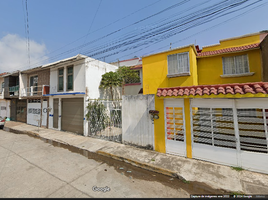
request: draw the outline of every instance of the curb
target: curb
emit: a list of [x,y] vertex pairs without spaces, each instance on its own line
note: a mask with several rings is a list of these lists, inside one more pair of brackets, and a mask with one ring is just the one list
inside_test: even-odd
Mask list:
[[151,171],[165,175],[172,177],[177,178],[183,181],[187,181],[183,177],[178,175],[175,171],[168,170],[160,167],[154,166],[154,165],[142,162],[140,162],[127,158],[120,156],[119,156],[102,151],[97,151],[96,153],[100,155],[101,155],[115,159],[121,161],[128,163],[134,166],[138,167]]
[[16,134],[25,134],[30,136],[35,137],[52,141],[57,142],[64,145],[68,145],[78,149],[79,150],[85,150],[89,152],[90,153],[94,153],[103,156],[115,159],[116,160],[128,163],[134,166],[139,167],[143,169],[158,173],[169,176],[174,178],[178,178],[179,180],[186,181],[186,179],[181,176],[177,174],[177,172],[166,169],[159,167],[153,165],[148,163],[140,162],[127,158],[109,153],[99,150],[95,152],[92,152],[86,149],[82,149],[78,147],[74,146],[64,142],[65,141],[61,141],[50,139],[44,138],[39,135],[39,134],[32,131],[23,131],[7,127],[6,126],[3,130],[5,131],[12,132]]

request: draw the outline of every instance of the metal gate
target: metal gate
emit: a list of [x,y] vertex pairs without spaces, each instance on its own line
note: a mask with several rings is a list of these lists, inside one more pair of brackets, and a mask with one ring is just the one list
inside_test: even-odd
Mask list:
[[122,105],[122,101],[114,101],[94,100],[89,100],[88,104],[87,105],[87,112],[86,116],[88,121],[88,136],[106,140],[108,140],[122,143],[122,116],[121,111]]
[[166,149],[166,153],[174,154],[177,155],[186,156],[186,141],[185,137],[184,108],[184,103],[183,99],[168,99],[164,101],[165,107],[165,133]]
[[194,99],[191,101],[192,119],[192,146],[193,158],[196,158],[231,166],[236,166],[255,171],[268,173],[268,134],[267,127],[268,107],[266,99],[255,99],[252,98],[248,99]]

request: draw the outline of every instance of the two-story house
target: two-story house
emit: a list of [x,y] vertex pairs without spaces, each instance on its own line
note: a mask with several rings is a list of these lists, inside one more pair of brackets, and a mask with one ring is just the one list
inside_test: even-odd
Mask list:
[[8,100],[4,99],[4,89],[5,91],[4,84],[4,77],[2,76],[7,75],[7,72],[3,73],[1,73],[0,76],[0,117],[3,118],[7,117],[10,118],[10,100]]
[[159,119],[154,119],[155,141],[155,150],[160,152],[173,154],[217,163],[267,173],[268,157],[268,132],[267,128],[268,104],[268,88],[267,75],[267,56],[268,30],[260,32],[222,40],[217,44],[204,47],[201,51],[198,46],[191,45],[149,55],[142,57],[143,69],[143,94],[155,94],[155,108],[159,113]]
[[45,69],[41,66],[34,68],[21,71],[20,70],[19,77],[19,83],[20,81],[19,88],[19,98],[22,100],[26,100],[27,102],[27,124],[31,124],[32,125],[48,127],[48,114],[47,109],[49,105],[49,98],[44,96],[44,95],[49,93],[50,75],[50,71],[49,69]]
[[88,134],[88,124],[85,117],[87,112],[87,106],[88,100],[102,98],[109,99],[109,93],[105,93],[106,95],[99,89],[100,82],[103,74],[110,71],[114,71],[118,68],[113,65],[79,54],[76,56],[72,57],[44,65],[40,68],[44,70],[48,68],[50,77],[49,86],[49,94],[42,95],[49,98],[49,105],[48,109],[49,115],[49,128],[65,131],[73,132],[79,134],[87,136]]
[[19,79],[20,71],[13,71],[15,72],[8,73],[2,76],[3,78],[4,76],[4,99],[10,101],[10,120],[15,121],[23,122],[26,123],[27,121],[27,100],[25,99],[21,99],[19,98],[20,92],[19,93],[20,84]]

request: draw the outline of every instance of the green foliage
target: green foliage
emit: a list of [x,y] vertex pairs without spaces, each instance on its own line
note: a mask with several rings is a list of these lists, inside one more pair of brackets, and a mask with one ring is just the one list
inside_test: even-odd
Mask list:
[[102,75],[102,80],[101,78],[100,86],[98,87],[103,88],[105,88],[103,89],[109,88],[110,90],[112,101],[113,99],[113,87],[120,86],[122,81],[118,73],[116,72],[114,72],[110,71],[112,72],[108,72]]
[[[102,77],[101,82],[99,87],[104,89],[109,88],[110,90],[111,96],[113,101],[113,87],[120,86],[123,88],[124,88],[124,84],[129,83],[136,83],[140,82],[140,78],[137,72],[137,71],[131,69],[130,67],[122,66],[123,67],[119,67],[119,69],[115,72],[108,72],[102,75]],[[124,94],[124,91],[123,92]]]
[[89,102],[87,106],[87,111],[86,118],[90,123],[90,124],[89,128],[91,133],[96,133],[96,132],[104,130],[108,125],[109,123],[109,116],[107,115],[105,106],[100,102],[96,100],[96,101]]
[[117,71],[121,80],[121,85],[128,83],[135,83],[140,82],[140,78],[137,72],[137,71],[131,69],[130,67],[122,66],[123,67],[119,67],[118,71]]
[[113,71],[109,72],[108,72],[102,75],[101,83],[100,84],[100,88],[107,88],[113,86],[120,86],[121,84],[121,80],[118,73],[116,72],[111,72]]
[[239,167],[231,167],[233,170],[240,171],[245,170],[243,168]]

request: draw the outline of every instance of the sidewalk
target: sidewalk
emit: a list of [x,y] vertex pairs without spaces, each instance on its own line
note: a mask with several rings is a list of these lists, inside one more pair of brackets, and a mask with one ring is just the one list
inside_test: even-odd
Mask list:
[[66,132],[43,128],[41,128],[23,123],[10,121],[6,121],[5,124],[4,130],[16,133],[26,134],[36,136],[43,139],[60,143],[101,155],[113,158],[149,170],[171,176],[176,177],[185,181],[191,181],[202,182],[213,188],[226,190],[232,192],[238,192],[246,194],[268,194],[268,175],[260,173],[253,172],[246,170],[238,171],[234,170],[230,167],[211,163],[198,160],[165,154],[154,151],[142,149],[126,145],[94,138],[81,136]]

